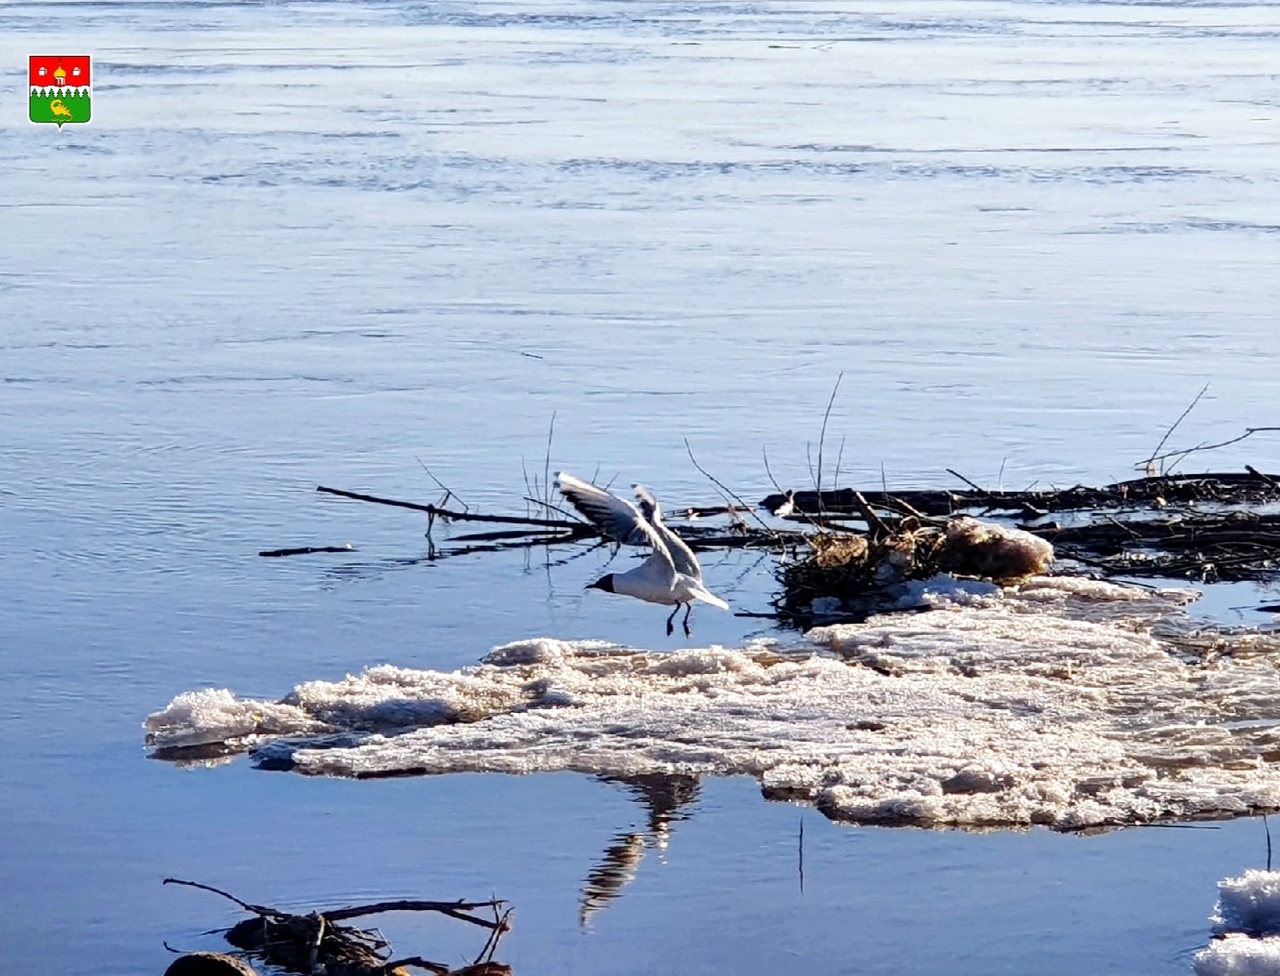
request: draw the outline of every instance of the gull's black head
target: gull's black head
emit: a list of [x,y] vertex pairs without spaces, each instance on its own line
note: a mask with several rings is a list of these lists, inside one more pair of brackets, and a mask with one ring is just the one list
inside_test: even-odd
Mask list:
[[597,588],[609,593],[616,592],[614,588],[614,574],[610,573],[592,583],[588,584],[585,588]]

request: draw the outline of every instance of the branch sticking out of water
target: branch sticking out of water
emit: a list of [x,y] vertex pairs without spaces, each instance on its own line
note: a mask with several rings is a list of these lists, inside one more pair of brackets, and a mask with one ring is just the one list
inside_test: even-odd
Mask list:
[[[818,447],[817,466],[815,489],[821,504],[822,484],[823,454],[825,442],[825,437],[830,416],[843,376],[843,371],[837,377],[823,416]],[[818,515],[822,515],[820,506]],[[842,442],[841,454],[843,451],[843,440]]]
[[1247,427],[1244,432],[1238,436],[1224,441],[1208,444],[1203,443],[1194,447],[1155,456],[1144,463],[1148,466],[1155,461],[1163,461],[1170,458],[1176,458],[1180,461],[1191,454],[1197,452],[1214,450],[1237,443],[1259,432],[1271,432],[1280,431],[1280,426]]
[[[1161,456],[1160,453],[1169,438],[1183,421],[1190,413],[1207,392],[1210,387],[1207,382],[1204,386],[1164,434],[1149,458],[1138,466],[1145,469],[1148,475],[1158,474],[1153,464],[1157,460],[1162,460],[1166,457],[1171,455]],[[1167,473],[1161,469],[1160,474]]]
[[[769,536],[776,538],[776,533],[757,513],[755,508],[751,506],[714,476],[699,463],[694,455],[687,436],[683,441],[689,457],[696,469],[706,477],[724,493],[735,501],[744,511],[749,511]],[[733,512],[734,508],[731,503],[728,508]]]

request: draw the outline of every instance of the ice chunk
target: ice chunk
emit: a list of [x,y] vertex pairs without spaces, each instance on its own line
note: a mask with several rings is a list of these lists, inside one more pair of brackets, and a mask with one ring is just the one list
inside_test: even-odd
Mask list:
[[1280,872],[1252,869],[1240,876],[1223,879],[1219,883],[1219,901],[1213,918],[1215,935],[1236,932],[1254,936],[1280,935]]
[[1216,940],[1194,957],[1194,970],[1197,976],[1280,976],[1280,872],[1249,870],[1242,875],[1219,881],[1219,899],[1212,919]]
[[157,747],[182,748],[235,741],[250,736],[304,734],[322,731],[327,727],[305,711],[285,704],[238,699],[229,689],[208,689],[181,693],[163,710],[148,717],[145,723],[148,744]]
[[569,770],[617,778],[656,774],[755,776],[771,795],[807,800],[834,818],[868,823],[979,826],[1044,824],[1065,830],[1190,817],[1225,817],[1280,806],[1280,768],[1265,759],[1278,748],[1275,728],[1237,719],[1280,714],[1280,690],[1266,655],[1231,655],[1229,636],[1208,667],[1197,666],[1153,634],[1150,625],[1176,611],[1180,601],[1148,590],[1051,578],[1000,591],[968,592],[928,613],[874,617],[863,624],[818,628],[793,647],[707,647],[665,654],[542,637],[497,648],[479,665],[446,672],[378,665],[340,680],[307,682],[276,703],[237,698],[228,691],[187,693],[147,720],[152,744],[227,742],[253,748],[281,736],[262,764],[311,774],[360,776],[467,771],[522,773]]
[[1240,934],[1230,934],[1220,940],[1216,940],[1195,955],[1193,964],[1195,976],[1280,976],[1280,937],[1256,939]]

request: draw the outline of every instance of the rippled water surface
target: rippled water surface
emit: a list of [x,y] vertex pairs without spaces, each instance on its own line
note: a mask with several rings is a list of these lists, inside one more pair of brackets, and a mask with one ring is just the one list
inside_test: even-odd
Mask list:
[[[1279,5],[1264,3],[582,3],[0,3],[0,528],[0,644],[7,673],[0,696],[0,883],[9,894],[3,956],[16,972],[160,973],[176,947],[212,947],[204,931],[235,917],[214,896],[159,886],[176,874],[289,908],[397,896],[511,898],[517,927],[500,955],[522,972],[1183,973],[1206,936],[1215,880],[1266,858],[1259,823],[1080,837],[880,831],[832,826],[814,812],[762,801],[750,780],[704,781],[662,846],[651,838],[633,882],[580,926],[583,881],[650,816],[628,788],[568,774],[335,782],[228,767],[183,770],[144,758],[140,722],[179,692],[207,685],[265,698],[378,663],[446,669],[476,662],[492,645],[540,634],[668,649],[658,610],[581,591],[607,558],[485,553],[427,562],[423,520],[414,513],[316,495],[317,483],[426,502],[440,496],[420,461],[473,507],[524,512],[524,473],[542,480],[553,415],[550,467],[650,484],[674,506],[717,499],[684,450],[753,501],[771,490],[762,452],[780,481],[804,488],[831,386],[844,373],[826,438],[846,484],[954,485],[948,467],[988,486],[1126,479],[1206,382],[1210,389],[1170,442],[1184,448],[1273,423],[1280,298]],[[56,129],[25,122],[26,56],[59,52],[94,56],[93,123]],[[738,553],[708,559],[707,576],[740,610],[767,608],[769,565]],[[461,962],[473,938],[435,920],[401,917],[385,926],[401,950]],[[1262,433],[1184,466],[1280,470],[1276,437]],[[740,646],[763,622],[701,609],[694,641]],[[267,561],[259,549],[349,543],[358,551]]]

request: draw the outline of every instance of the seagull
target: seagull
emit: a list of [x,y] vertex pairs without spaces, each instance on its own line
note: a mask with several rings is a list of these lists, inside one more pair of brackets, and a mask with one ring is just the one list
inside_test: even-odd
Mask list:
[[639,506],[565,472],[556,474],[557,485],[566,499],[608,537],[622,544],[650,546],[653,551],[641,565],[625,573],[609,573],[586,587],[629,596],[648,602],[675,606],[666,624],[668,636],[674,631],[673,621],[681,606],[685,607],[683,626],[686,636],[690,635],[689,618],[694,600],[728,610],[728,603],[708,591],[702,581],[702,570],[695,555],[682,538],[664,524],[657,499],[643,486],[633,485]]

